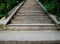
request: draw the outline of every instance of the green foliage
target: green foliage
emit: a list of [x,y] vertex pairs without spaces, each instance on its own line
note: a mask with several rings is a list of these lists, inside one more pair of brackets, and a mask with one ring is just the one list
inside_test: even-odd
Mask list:
[[5,7],[4,3],[0,3],[0,17],[1,19],[4,15],[4,11]]
[[[57,16],[58,15],[58,19],[57,17],[58,21],[60,21],[60,3],[59,5],[58,4],[57,0],[39,0],[39,2],[41,2],[49,13],[50,13]],[[59,6],[59,12],[57,15],[57,11],[58,5]]]
[[57,0],[39,0],[41,3],[42,1],[42,3],[47,10],[49,12],[53,14],[57,14]]
[[[7,0],[7,4],[8,8],[6,9],[10,10],[14,7],[19,3],[24,0]],[[18,1],[18,2],[17,3],[17,1]]]
[[[54,13],[55,11],[54,10],[56,8],[57,5],[57,1],[55,0],[50,1],[49,3],[44,4],[45,8],[47,9],[47,11],[49,11],[50,13]],[[57,11],[56,12],[57,12]]]
[[5,8],[5,7],[4,3],[0,3],[0,12],[2,12]]
[[17,3],[17,0],[7,0],[7,4],[8,8],[7,9],[9,10],[13,8]]
[[24,0],[6,0],[6,4],[5,5],[4,0],[0,0],[0,18],[3,18],[1,17],[6,16],[5,12],[6,6],[7,4],[7,8],[8,12],[7,13],[14,7],[19,3]]

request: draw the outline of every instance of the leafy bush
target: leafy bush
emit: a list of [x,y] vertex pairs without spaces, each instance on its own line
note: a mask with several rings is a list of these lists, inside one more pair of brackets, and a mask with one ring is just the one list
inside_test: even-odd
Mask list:
[[39,0],[41,3],[42,1],[42,3],[47,10],[49,12],[53,14],[57,14],[57,0]]
[[7,7],[8,11],[12,9],[14,7],[19,3],[23,1],[24,0],[7,0],[7,5],[8,9]]
[[2,18],[3,17],[5,13],[4,12],[5,7],[4,3],[0,3],[0,18]]
[[13,8],[17,3],[17,0],[7,0],[7,4],[8,8],[7,9],[9,10]]
[[[7,13],[14,7],[19,3],[23,1],[24,0],[7,0],[6,3],[8,12]],[[4,0],[0,0],[0,18],[3,18],[1,17],[6,16],[5,13],[6,5],[5,7]]]
[[[57,0],[39,0],[39,2],[41,2],[49,13],[50,13],[57,16],[58,14],[58,16],[57,20],[60,21],[60,4],[58,5],[58,4]],[[57,15],[57,10],[58,6],[59,6],[59,10],[58,8],[59,11]],[[60,2],[60,0],[58,1]]]

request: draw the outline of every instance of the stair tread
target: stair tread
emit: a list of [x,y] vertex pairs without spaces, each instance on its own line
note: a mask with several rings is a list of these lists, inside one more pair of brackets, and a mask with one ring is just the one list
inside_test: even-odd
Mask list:
[[41,18],[35,19],[28,19],[24,18],[26,19],[22,18],[16,18],[11,20],[16,21],[51,21],[51,19],[45,19]]
[[44,16],[17,16],[19,17],[15,17],[12,21],[12,23],[34,23],[32,24],[37,23],[52,23],[52,21],[48,18],[50,17]]
[[[9,24],[7,28],[10,29],[11,30],[24,31],[34,31],[47,30],[55,30],[56,28],[55,24]],[[8,28],[8,27],[9,27],[10,28]]]
[[30,13],[34,13],[45,12],[43,11],[19,11],[17,12],[22,12],[26,13],[26,12]]
[[25,17],[24,16],[26,17],[31,16],[29,17],[33,16],[37,16],[44,17],[45,16],[48,20],[48,18],[47,14],[43,13],[41,13],[35,12],[37,13],[29,12],[20,12],[16,13],[17,18],[18,17],[23,17],[21,16]]
[[55,26],[55,24],[51,24],[47,23],[49,24],[45,23],[47,24],[8,24],[11,25],[25,25],[36,26]]
[[34,16],[33,15],[27,16],[29,15],[25,16],[19,16],[17,15],[14,17],[18,19],[19,18],[26,19],[24,18],[28,19],[26,18],[31,19],[35,19],[39,20],[40,18],[43,19],[44,18],[45,19],[49,19],[49,17],[43,15],[39,16],[38,15]]
[[12,24],[25,24],[23,23],[28,24],[33,24],[44,23],[52,23],[50,22],[29,22],[25,21],[27,22],[12,22]]
[[39,12],[28,12],[24,11],[26,12],[20,12],[16,13],[17,17],[18,15],[22,15],[27,16],[25,15],[34,16],[32,15],[37,16],[46,16],[46,13],[42,12],[43,11]]

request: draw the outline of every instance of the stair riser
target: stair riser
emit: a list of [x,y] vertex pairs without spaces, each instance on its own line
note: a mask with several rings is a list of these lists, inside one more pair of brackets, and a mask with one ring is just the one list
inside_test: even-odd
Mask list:
[[46,16],[44,12],[19,12],[17,13],[16,14],[16,15],[20,15],[27,16]]
[[56,30],[57,27],[54,25],[39,25],[41,26],[37,25],[8,25],[7,29],[10,30],[14,30],[27,31],[33,31],[46,30]]
[[36,21],[38,22],[32,21],[25,21],[27,20],[23,21],[22,20],[20,21],[12,21],[13,24],[36,24],[40,23],[38,24],[43,23],[51,23],[53,22],[47,21]]
[[36,6],[39,4],[33,4],[34,2],[29,3],[31,2],[27,3],[25,3],[24,6],[30,6],[35,5],[33,6],[37,5]]
[[33,8],[31,7],[42,8],[40,6],[36,7],[38,6],[21,6],[24,8]]
[[41,9],[32,9],[34,8],[29,9],[25,8],[26,9],[20,9],[20,11],[44,11]]
[[25,18],[16,18],[12,21],[24,21],[22,20],[26,21],[24,20],[29,21],[29,20],[32,21],[48,21],[46,20],[51,21],[50,19],[44,18],[46,19],[42,18],[33,19],[35,18],[27,19],[28,18],[23,19]]
[[21,15],[19,16],[45,16],[45,13],[41,12],[37,13],[39,12],[34,13],[32,12],[20,12],[16,13],[17,16]]
[[[22,7],[24,11],[26,8],[27,10],[30,9],[39,9],[39,11],[41,7]],[[21,9],[20,8],[20,10],[21,10]],[[41,10],[42,10],[42,9],[41,8]]]
[[47,23],[52,23],[52,21],[48,18],[45,16],[35,16],[37,17],[33,16],[19,16],[21,17],[17,16],[19,17],[14,17],[16,18],[12,20],[12,22],[21,23],[25,23],[23,22],[28,23],[35,23],[33,22],[38,23],[44,23],[42,22]]
[[34,27],[22,26],[11,26],[7,27],[8,30],[15,31],[13,30],[17,31],[15,30],[20,31],[35,31],[46,30],[56,30],[56,28],[54,27],[49,27],[51,26],[48,27],[44,26],[46,27],[39,26],[41,27]]
[[35,2],[27,2],[23,5],[25,6],[29,6],[29,5],[33,6],[31,5],[38,6],[37,2],[36,4],[31,4]]
[[28,18],[33,19],[48,19],[50,17],[44,16],[17,16],[19,17],[15,17],[15,19],[30,19]]
[[57,41],[0,41],[0,44],[60,44],[60,41],[56,40]]
[[[37,19],[22,19],[22,18],[20,18],[18,19],[16,18],[12,20],[14,23],[15,21],[20,21],[20,22],[23,22],[23,21],[36,21],[36,22],[41,21],[42,22],[42,21],[47,21],[48,20],[48,21],[52,21],[50,19],[46,19],[44,20],[44,19],[41,19],[41,18],[37,20]],[[41,19],[41,20],[40,20]]]

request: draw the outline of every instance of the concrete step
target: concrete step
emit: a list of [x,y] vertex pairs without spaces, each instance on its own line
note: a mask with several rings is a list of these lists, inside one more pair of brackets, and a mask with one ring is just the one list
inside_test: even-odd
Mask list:
[[32,4],[37,5],[39,5],[35,2],[37,1],[26,1],[24,5],[34,5]]
[[43,10],[42,9],[39,5],[38,7],[36,6],[22,6],[21,10],[22,9],[36,9],[34,10],[38,9],[41,10],[39,9]]
[[50,18],[47,16],[42,15],[40,16],[35,16],[31,15],[33,16],[26,15],[28,16],[24,16],[16,15],[15,18],[18,19],[23,18],[24,20],[24,18],[28,19],[26,18],[31,19],[35,19],[39,20],[40,18],[43,19],[45,18],[46,19]]
[[27,0],[25,4],[30,3],[31,1],[32,4],[36,2],[37,1],[28,0],[28,2]]
[[15,17],[12,21],[11,19],[12,22],[10,23],[16,24],[14,23],[19,24],[17,23],[21,24],[25,24],[25,23],[29,24],[33,24],[37,23],[35,24],[40,23],[54,23],[48,18],[50,17],[44,16],[17,16],[19,15],[15,16]]
[[43,11],[19,11],[16,13],[41,13],[45,14],[45,12]]
[[20,18],[15,18],[11,20],[14,21],[26,21],[24,20],[29,21],[51,21],[52,23],[51,19],[44,18],[46,19],[43,18],[45,17],[41,18],[43,17],[37,18],[30,18],[22,17],[18,17]]
[[26,12],[20,12],[16,13],[16,15],[25,16],[44,16],[42,15],[46,16],[46,15],[43,11],[37,12],[32,12],[34,11],[28,12],[24,11]]
[[0,44],[60,44],[60,31],[52,31],[48,30],[50,31],[0,31]]
[[56,41],[0,41],[0,44],[60,44],[60,41],[58,40],[54,40]]
[[16,24],[21,23],[19,24],[23,23],[22,24],[26,23],[30,24],[33,23],[33,24],[38,23],[52,23],[52,21],[48,18],[50,17],[44,16],[16,16],[12,21],[12,23],[15,23],[13,24],[18,23]]
[[30,3],[26,2],[24,5],[28,4],[29,5],[35,5],[37,4],[33,2],[32,4],[32,2]]
[[10,23],[15,24],[34,24],[45,23],[46,24],[47,23],[51,23],[52,25],[52,22],[48,21],[31,21],[27,20],[23,21],[21,20],[19,21],[13,21]]
[[15,31],[13,30],[18,31],[34,31],[47,30],[56,30],[56,28],[55,24],[9,24],[7,27],[8,31],[9,30]]
[[40,6],[36,6],[38,5],[34,6],[33,5],[29,6],[22,6],[22,8],[43,8]]
[[36,2],[36,0],[31,1],[33,0],[29,0],[25,2],[27,3],[31,2],[32,4]]
[[43,11],[43,9],[39,8],[41,9],[37,8],[39,7],[35,8],[31,7],[33,8],[21,8],[20,11]]
[[34,5],[38,6],[38,4],[37,3],[33,4],[34,2],[29,3],[31,2],[27,2],[23,5],[26,6],[33,6],[31,5],[36,6]]

